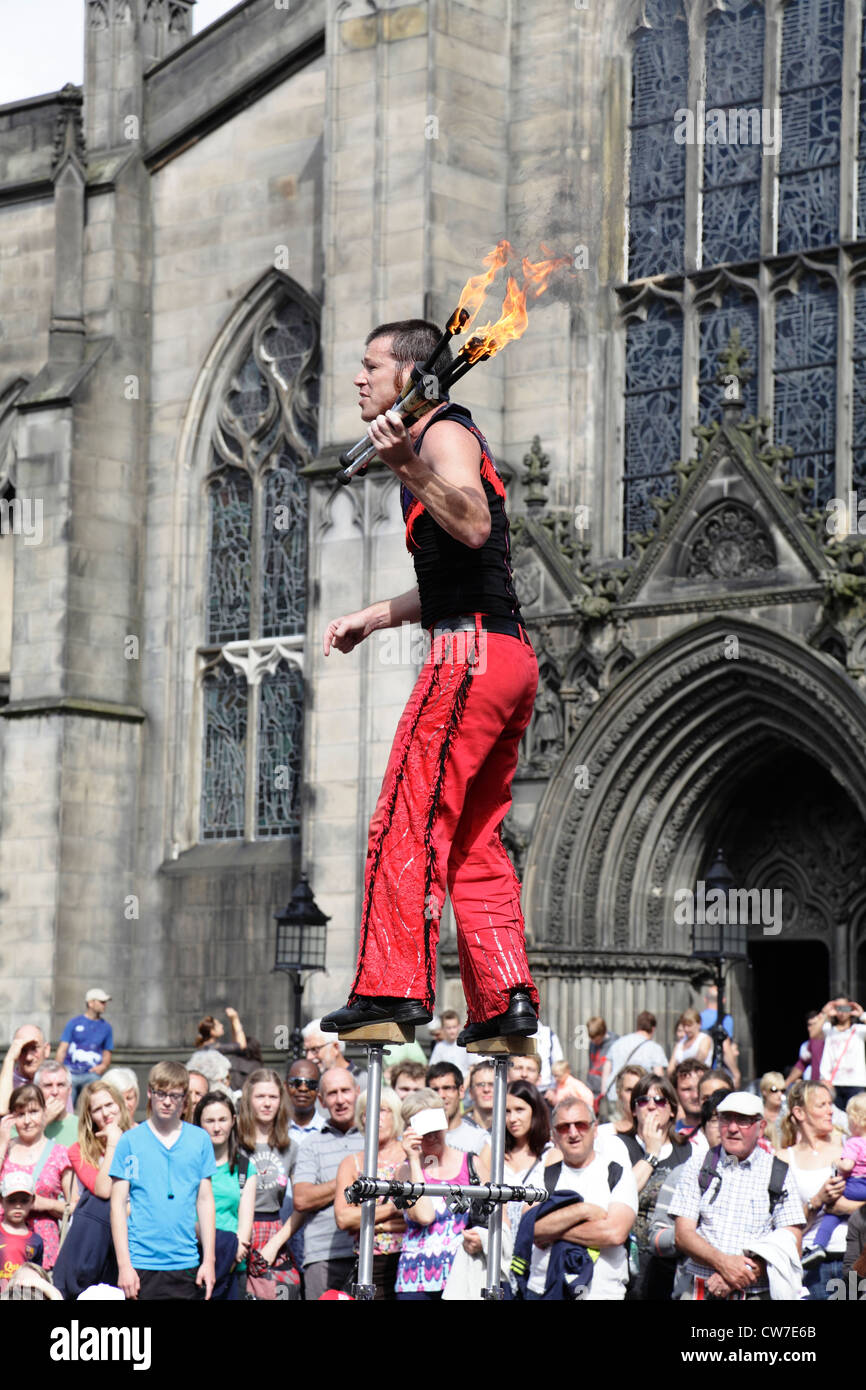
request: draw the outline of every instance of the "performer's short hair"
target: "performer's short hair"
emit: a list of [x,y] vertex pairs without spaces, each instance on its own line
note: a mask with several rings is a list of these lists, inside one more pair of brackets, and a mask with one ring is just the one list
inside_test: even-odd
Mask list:
[[[390,353],[400,366],[411,366],[418,362],[425,362],[440,339],[441,332],[433,323],[419,319],[410,319],[380,324],[368,334],[365,342],[367,346],[376,338],[391,337]],[[433,372],[438,375],[454,359],[450,347],[446,344],[433,362]]]

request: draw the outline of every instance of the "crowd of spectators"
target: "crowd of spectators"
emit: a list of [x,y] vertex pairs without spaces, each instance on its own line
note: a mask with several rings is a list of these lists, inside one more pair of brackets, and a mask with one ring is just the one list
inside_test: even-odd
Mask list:
[[[504,1208],[500,1278],[512,1298],[605,1301],[832,1299],[856,1297],[866,1268],[866,1015],[856,1001],[838,997],[810,1015],[797,1061],[749,1080],[741,1075],[732,1017],[717,1022],[716,999],[708,989],[704,1011],[685,1009],[667,1049],[652,1012],[640,1011],[633,1032],[617,1038],[600,1016],[587,1020],[588,1066],[576,1076],[551,1029],[540,1029],[538,1055],[510,1058],[505,1120],[505,1181],[541,1188],[546,1200],[530,1208],[512,1200]],[[356,1280],[361,1211],[344,1193],[362,1173],[367,1114],[366,1073],[314,1019],[304,1031],[304,1053],[281,1073],[269,1067],[233,1009],[225,1010],[232,1037],[214,1014],[202,1017],[188,1062],[160,1061],[148,1073],[143,1119],[136,1071],[111,1065],[113,1042],[105,991],[90,990],[82,1014],[68,1023],[54,1059],[39,1027],[18,1028],[0,1070],[0,1297],[74,1298],[98,1296],[148,1300],[311,1300],[348,1294]],[[389,1050],[379,1119],[377,1176],[434,1188],[408,1206],[385,1197],[377,1200],[373,1268],[374,1296],[385,1301],[478,1299],[487,1279],[489,1213],[477,1202],[454,1207],[448,1188],[490,1181],[494,1070],[492,1062],[457,1048],[458,1015],[445,1013],[430,1057],[416,1044]]]

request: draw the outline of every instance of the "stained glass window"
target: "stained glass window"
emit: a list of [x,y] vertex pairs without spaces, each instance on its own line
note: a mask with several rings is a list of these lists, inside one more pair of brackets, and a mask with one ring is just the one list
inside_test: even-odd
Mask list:
[[625,442],[627,469],[624,485],[624,535],[627,547],[630,532],[643,532],[655,525],[656,517],[649,500],[652,495],[669,496],[675,480],[672,465],[680,456],[682,342],[682,319],[678,308],[655,299],[649,306],[645,321],[629,323],[627,336],[626,363]]
[[852,431],[853,445],[852,484],[860,499],[866,498],[866,279],[859,279],[855,286],[855,297],[853,367],[853,427]]
[[204,723],[205,727],[203,767],[202,816],[202,839],[235,838],[244,836],[244,795],[248,699],[246,678],[243,673],[221,663],[204,677]]
[[267,474],[264,487],[263,538],[264,606],[262,620],[262,636],[295,635],[304,630],[306,611],[307,488],[305,480],[299,476],[297,462],[287,448],[281,454],[281,465]]
[[[203,685],[205,730],[202,833],[205,838],[255,837],[299,833],[304,683],[298,667],[276,649],[289,641],[297,652],[306,622],[307,484],[301,471],[315,454],[317,435],[318,324],[313,302],[287,296],[256,326],[223,393],[214,435],[214,471],[208,483],[210,518],[205,659],[211,664]],[[213,663],[221,645],[231,643],[232,667]],[[248,782],[253,782],[252,806],[246,802]],[[247,777],[248,759],[252,760],[255,776]]]
[[726,347],[734,327],[739,329],[741,342],[749,353],[743,364],[752,375],[742,385],[744,415],[757,415],[758,409],[757,373],[758,357],[758,306],[754,296],[742,296],[732,291],[723,297],[720,307],[711,305],[702,312],[700,319],[699,408],[700,423],[706,425],[719,416],[722,391],[716,379],[720,366],[718,354]]
[[630,127],[629,254],[629,279],[683,269],[685,225],[685,145],[674,140],[675,112],[686,107],[688,79],[688,31],[680,0],[647,0],[646,16],[651,28],[641,30],[635,40],[632,59],[632,103]]
[[859,121],[858,140],[857,185],[858,199],[857,234],[859,238],[866,238],[866,12],[864,12],[861,33],[859,71],[859,108],[858,113]]
[[300,828],[300,792],[302,771],[303,721],[303,678],[296,665],[285,662],[273,675],[263,677],[260,689],[258,728],[257,834],[262,837],[297,833]]
[[252,483],[248,474],[237,468],[227,468],[218,473],[209,485],[210,527],[207,620],[207,642],[220,643],[248,637],[250,625],[250,552],[252,509]]
[[822,506],[833,493],[835,449],[837,320],[837,292],[834,284],[821,285],[813,274],[803,277],[793,293],[780,293],[776,300],[775,381],[775,440],[793,446],[794,456],[788,465],[793,476],[813,479],[813,497],[816,505]]
[[703,180],[703,261],[707,265],[744,261],[760,254],[760,190],[763,138],[773,136],[762,113],[765,14],[763,7],[752,0],[727,0],[725,12],[714,12],[708,23],[706,38],[706,120]]
[[839,175],[844,19],[845,0],[790,0],[783,10],[782,59],[780,89],[783,134],[779,168],[778,252],[782,253],[819,247],[838,241],[839,215]]

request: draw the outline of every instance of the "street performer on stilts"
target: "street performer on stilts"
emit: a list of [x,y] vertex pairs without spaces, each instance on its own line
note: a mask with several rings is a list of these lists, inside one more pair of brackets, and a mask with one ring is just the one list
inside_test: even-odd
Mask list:
[[[404,593],[328,623],[323,648],[349,653],[374,631],[419,621],[431,636],[431,649],[399,723],[369,832],[357,970],[347,1006],[323,1018],[322,1028],[336,1033],[379,1022],[430,1023],[434,1004],[439,921],[447,890],[455,916],[461,974],[469,1021],[457,1040],[461,1045],[507,1034],[534,1034],[539,1000],[527,962],[519,881],[501,839],[500,825],[509,808],[520,740],[530,720],[538,682],[537,659],[522,622],[512,578],[504,486],[485,440],[466,409],[447,400],[408,426],[390,409],[416,363],[426,362],[441,337],[435,326],[418,319],[379,325],[367,338],[361,369],[355,378],[362,418],[379,457],[399,478],[407,547],[413,558],[418,585]],[[438,375],[452,358],[447,344],[431,369]]]

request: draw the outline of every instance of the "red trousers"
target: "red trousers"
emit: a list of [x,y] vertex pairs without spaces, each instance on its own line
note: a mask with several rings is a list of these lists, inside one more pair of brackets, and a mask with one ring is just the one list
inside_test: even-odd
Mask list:
[[359,995],[417,998],[434,1007],[439,922],[447,889],[455,916],[461,974],[470,1021],[484,1021],[506,1010],[513,987],[526,984],[538,1006],[526,955],[519,880],[500,838],[500,825],[511,804],[511,783],[517,764],[520,739],[530,720],[538,682],[537,661],[529,640],[481,630],[476,617],[476,630],[437,636],[398,725],[380,795],[370,823],[358,965],[349,1002]]

